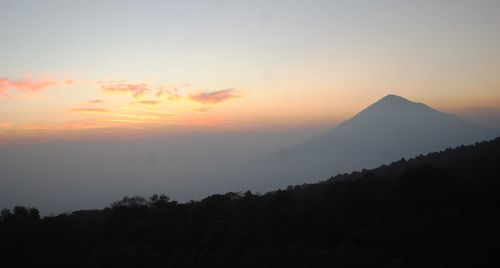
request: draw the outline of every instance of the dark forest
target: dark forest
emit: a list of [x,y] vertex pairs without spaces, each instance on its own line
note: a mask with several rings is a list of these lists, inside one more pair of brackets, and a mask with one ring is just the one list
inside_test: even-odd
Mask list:
[[216,194],[199,201],[179,203],[162,194],[148,197],[126,197],[101,210],[84,210],[52,216],[40,217],[37,208],[17,207],[2,210],[0,224],[0,256],[3,267],[30,267],[42,265],[72,267],[323,267],[492,267],[500,265],[500,164],[500,139],[464,146],[405,160],[401,160],[379,168],[340,175],[319,183],[294,186],[262,194],[252,192]]

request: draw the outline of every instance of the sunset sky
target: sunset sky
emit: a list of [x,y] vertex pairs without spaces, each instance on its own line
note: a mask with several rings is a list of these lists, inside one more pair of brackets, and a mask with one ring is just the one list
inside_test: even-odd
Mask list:
[[282,127],[333,126],[387,94],[396,94],[412,100],[428,104],[438,109],[500,126],[500,1],[240,1],[48,1],[0,0],[0,143],[41,138],[80,138],[108,135],[125,138],[190,129],[225,129],[238,130]]

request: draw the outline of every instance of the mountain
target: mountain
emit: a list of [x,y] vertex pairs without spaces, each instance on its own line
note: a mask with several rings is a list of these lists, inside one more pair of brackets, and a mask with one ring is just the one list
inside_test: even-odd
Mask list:
[[[263,192],[290,185],[318,181],[340,173],[371,167],[405,158],[462,144],[468,144],[494,137],[499,132],[435,110],[425,105],[411,102],[399,97],[390,95],[377,102],[349,120],[320,135],[294,133],[292,130],[271,132],[261,131],[244,133],[240,131],[224,133],[214,132],[186,133],[182,135],[170,134],[132,140],[82,140],[29,144],[12,144],[0,145],[0,205],[11,207],[17,205],[37,206],[44,214],[86,208],[97,208],[125,195],[149,195],[156,192],[162,192],[179,201],[202,198],[210,194],[248,189]],[[277,148],[288,148],[276,152]]]
[[395,95],[388,95],[368,107],[350,119],[322,134],[296,145],[262,157],[256,158],[235,168],[227,169],[221,177],[226,180],[227,190],[246,189],[265,191],[293,184],[318,181],[340,173],[350,172],[362,168],[373,168],[382,164],[427,153],[461,145],[465,145],[494,138],[500,134],[500,130],[486,127],[434,109],[422,103],[417,103]]

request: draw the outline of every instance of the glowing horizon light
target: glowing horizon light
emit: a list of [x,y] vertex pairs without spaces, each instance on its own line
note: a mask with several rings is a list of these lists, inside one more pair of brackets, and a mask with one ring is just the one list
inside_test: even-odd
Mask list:
[[189,1],[182,2],[154,1],[148,4],[112,0],[105,3],[81,2],[76,9],[73,3],[29,1],[9,2],[0,11],[0,60],[0,143],[34,137],[41,128],[55,139],[69,135],[83,137],[92,136],[87,129],[109,128],[119,138],[124,135],[119,129],[126,128],[136,129],[140,123],[142,133],[134,133],[134,137],[190,126],[208,129],[261,129],[288,127],[332,126],[352,116],[361,109],[390,93],[396,94],[481,123],[500,128],[500,55],[497,50],[500,45],[500,2],[490,1],[470,2],[443,6],[432,1],[375,3],[371,1],[357,3],[332,1],[316,2],[293,2],[283,5],[277,1],[223,3],[208,1],[202,4]]

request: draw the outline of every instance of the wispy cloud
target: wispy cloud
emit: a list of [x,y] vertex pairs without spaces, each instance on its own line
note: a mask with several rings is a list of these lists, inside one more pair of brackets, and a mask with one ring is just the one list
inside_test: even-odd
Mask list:
[[118,113],[114,113],[109,115],[112,115],[110,116],[119,117],[132,118],[144,120],[154,120],[163,118],[163,116],[159,115],[140,114],[132,114]]
[[86,103],[89,104],[93,105],[96,104],[100,104],[104,103],[104,100],[100,99],[92,99],[94,100],[90,100]]
[[150,121],[144,120],[139,120],[123,119],[113,119],[109,120],[106,120],[110,122],[114,122],[131,123],[151,123]]
[[156,98],[165,97],[169,100],[173,101],[178,99],[181,97],[179,93],[177,88],[175,88],[171,90],[160,87],[157,91],[156,94]]
[[7,122],[1,123],[0,121],[0,129],[8,129],[12,128],[12,123]]
[[70,111],[75,112],[92,113],[107,113],[110,111],[104,108],[95,108],[83,107],[81,108],[74,108],[70,109]]
[[123,106],[125,107],[121,107],[121,111],[122,110],[135,113],[150,114],[162,115],[164,116],[173,115],[171,114],[165,113],[164,111],[153,109],[148,109],[133,107]]
[[105,92],[122,93],[130,93],[136,98],[145,94],[146,92],[150,91],[150,89],[146,83],[133,84],[119,81],[121,82],[116,83],[112,81],[109,83],[104,83],[106,82],[101,83],[101,90]]
[[157,100],[141,100],[139,101],[134,102],[131,104],[140,104],[153,106],[158,104],[161,102]]
[[211,107],[203,107],[199,108],[193,109],[194,111],[201,112],[206,112],[212,109]]
[[207,91],[195,94],[190,95],[190,99],[197,102],[205,104],[216,104],[220,102],[226,101],[230,99],[241,97],[241,96],[237,91],[236,89],[230,88],[232,89],[227,89],[215,91]]
[[23,92],[30,92],[43,90],[51,87],[68,85],[74,83],[74,80],[67,80],[61,81],[51,80],[45,79],[47,80],[35,80],[31,78],[27,78],[15,80],[3,78],[0,78],[0,96],[6,97],[10,96],[8,90],[15,90]]

